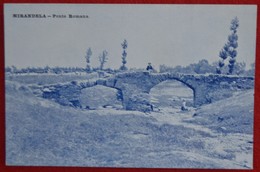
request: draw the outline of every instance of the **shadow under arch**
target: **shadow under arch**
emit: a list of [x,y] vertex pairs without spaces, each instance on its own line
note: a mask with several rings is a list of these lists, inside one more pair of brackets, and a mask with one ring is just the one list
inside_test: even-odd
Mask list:
[[181,106],[182,102],[182,100],[185,100],[188,106],[193,107],[195,107],[195,89],[189,84],[177,78],[168,78],[164,80],[163,80],[157,84],[152,87],[149,91],[150,96],[151,94],[152,103],[159,107],[168,106],[174,107],[176,108]]
[[[96,87],[101,87],[99,86],[106,88],[112,89],[116,90],[116,100],[118,100],[121,104],[123,109],[123,104],[124,98],[122,90],[116,87],[104,85],[102,84],[92,84],[94,85],[82,87],[81,90],[81,95],[82,97],[84,93],[83,92],[84,90],[89,89],[94,89]],[[114,101],[113,103],[113,99],[110,99],[112,100],[108,103],[106,104],[109,105],[113,105]],[[101,94],[99,98],[102,98],[102,96]],[[99,96],[97,95],[96,95],[94,96]],[[106,90],[109,91],[108,89]]]

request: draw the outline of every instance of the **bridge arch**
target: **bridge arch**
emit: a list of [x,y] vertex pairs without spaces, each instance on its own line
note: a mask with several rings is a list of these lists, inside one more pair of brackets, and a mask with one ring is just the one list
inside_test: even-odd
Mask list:
[[149,93],[152,97],[152,103],[156,105],[161,106],[161,103],[163,103],[167,106],[176,107],[180,107],[181,105],[182,100],[186,101],[188,106],[194,106],[195,104],[195,91],[194,87],[187,83],[177,78],[167,78],[164,80],[162,80],[153,86],[149,91]]
[[[91,106],[94,107],[100,105],[107,106],[111,106],[117,108],[123,108],[123,93],[121,89],[111,86],[109,86],[101,84],[93,84],[93,85],[86,87],[81,88],[81,92],[79,96],[79,100],[83,108],[91,108]],[[122,107],[120,107],[121,104]],[[119,104],[120,101],[120,105]]]

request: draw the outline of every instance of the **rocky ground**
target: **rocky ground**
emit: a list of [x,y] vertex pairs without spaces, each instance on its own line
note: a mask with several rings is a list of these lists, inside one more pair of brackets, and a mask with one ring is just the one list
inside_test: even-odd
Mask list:
[[[197,109],[189,108],[189,111],[181,112],[178,107],[159,107],[156,112],[146,113],[135,111],[116,110],[110,107],[101,108],[94,110],[79,109],[70,107],[62,106],[52,101],[36,97],[29,88],[23,85],[12,82],[6,82],[6,161],[8,165],[79,166],[124,167],[179,168],[226,168],[245,169],[252,168],[253,144],[253,90],[235,94],[233,97],[203,106]],[[157,96],[156,101],[161,100]]]

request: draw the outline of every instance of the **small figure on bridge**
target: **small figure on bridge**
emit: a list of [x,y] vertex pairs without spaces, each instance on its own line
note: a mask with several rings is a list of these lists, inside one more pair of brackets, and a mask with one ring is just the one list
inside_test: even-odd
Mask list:
[[186,106],[186,102],[183,98],[182,103],[181,110],[183,111],[187,111],[188,109]]
[[153,70],[153,68],[150,62],[149,62],[147,67],[146,70],[150,72],[154,71]]

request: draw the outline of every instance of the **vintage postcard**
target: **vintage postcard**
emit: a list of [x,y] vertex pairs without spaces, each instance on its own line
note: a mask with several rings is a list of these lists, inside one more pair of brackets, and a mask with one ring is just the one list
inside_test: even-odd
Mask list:
[[256,24],[257,10],[256,5],[153,5],[143,4],[135,5],[105,4],[4,4],[5,59],[6,139],[6,166],[60,166],[105,167],[156,168],[199,168],[222,169],[253,169],[253,141],[255,61],[256,39]]

